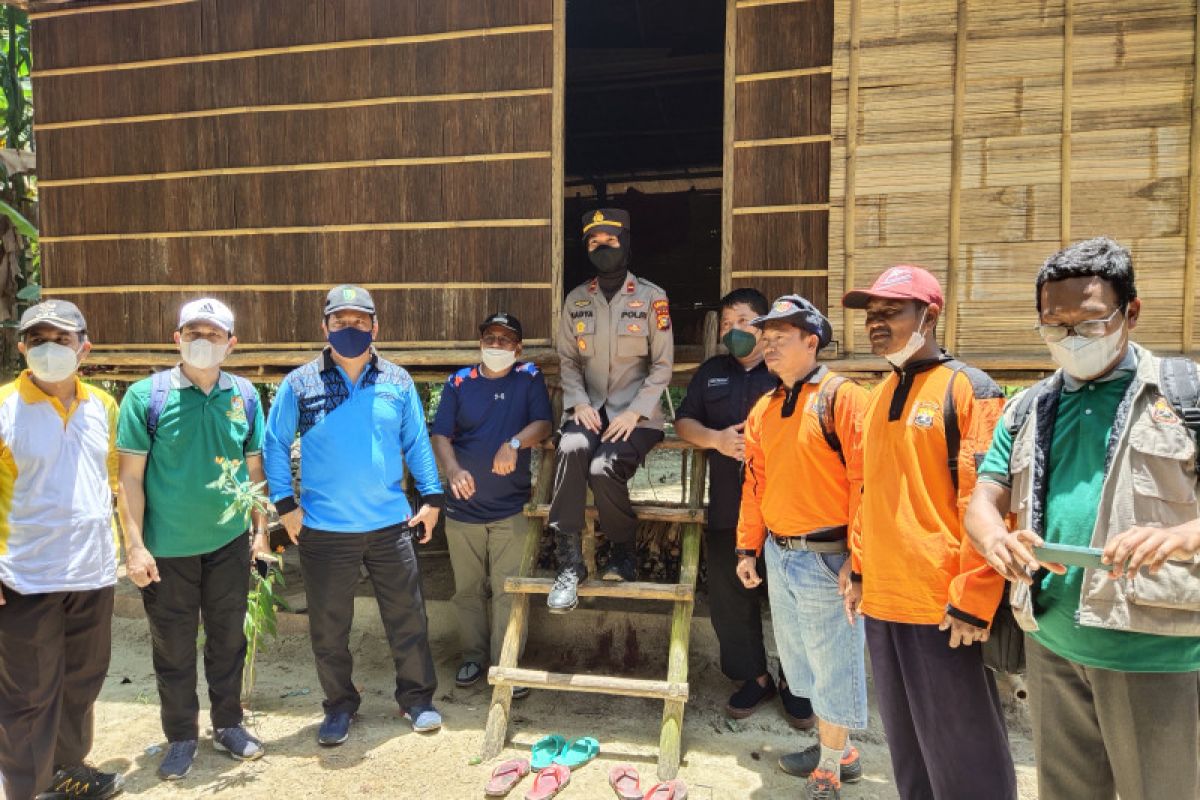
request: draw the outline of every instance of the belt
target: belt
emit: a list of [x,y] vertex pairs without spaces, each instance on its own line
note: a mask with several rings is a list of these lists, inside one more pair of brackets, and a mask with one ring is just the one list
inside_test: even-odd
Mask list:
[[[822,529],[805,535],[784,536],[773,532],[769,532],[776,545],[784,549],[808,551],[818,553],[840,553],[844,554],[849,552],[847,541],[847,526]],[[840,534],[840,538],[815,540],[809,538],[816,533],[823,536]]]

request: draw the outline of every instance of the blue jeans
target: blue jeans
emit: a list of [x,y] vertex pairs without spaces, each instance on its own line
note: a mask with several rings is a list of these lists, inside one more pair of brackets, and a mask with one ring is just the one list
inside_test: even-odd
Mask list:
[[793,694],[811,698],[815,714],[821,721],[851,729],[865,729],[869,723],[864,656],[865,640],[863,620],[859,618],[852,627],[845,618],[843,601],[838,589],[837,575],[849,555],[782,549],[769,536],[765,545],[768,591],[775,637],[783,671]]

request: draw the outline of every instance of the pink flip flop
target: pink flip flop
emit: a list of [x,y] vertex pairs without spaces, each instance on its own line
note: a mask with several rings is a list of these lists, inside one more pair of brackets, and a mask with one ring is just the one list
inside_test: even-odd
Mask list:
[[538,772],[529,791],[525,795],[525,800],[548,800],[558,794],[570,781],[570,769],[560,764],[552,764]]
[[530,765],[528,759],[520,758],[506,761],[496,766],[491,775],[488,783],[485,788],[485,795],[489,797],[502,797],[507,795],[512,789],[530,770]]
[[680,780],[670,780],[655,785],[645,794],[643,800],[686,800],[687,796],[687,788],[685,783]]
[[640,787],[640,778],[638,772],[633,766],[626,764],[613,766],[608,773],[610,785],[621,800],[643,800],[644,794]]

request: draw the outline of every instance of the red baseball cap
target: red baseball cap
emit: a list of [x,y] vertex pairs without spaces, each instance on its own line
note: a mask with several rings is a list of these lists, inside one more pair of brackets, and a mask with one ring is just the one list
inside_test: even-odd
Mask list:
[[869,289],[849,291],[843,298],[843,307],[862,310],[872,298],[893,299],[910,299],[944,307],[944,299],[941,287],[937,279],[927,270],[919,266],[907,264],[899,264],[889,268],[878,277]]

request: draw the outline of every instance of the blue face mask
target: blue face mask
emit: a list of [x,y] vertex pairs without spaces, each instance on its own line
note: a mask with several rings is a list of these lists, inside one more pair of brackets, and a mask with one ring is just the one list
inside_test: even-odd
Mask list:
[[328,340],[332,348],[340,355],[345,358],[355,358],[360,356],[370,347],[373,337],[371,331],[362,331],[355,328],[345,328],[329,333]]

